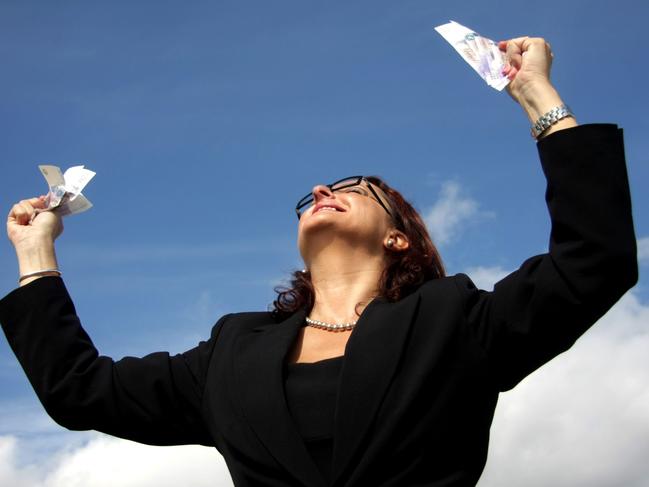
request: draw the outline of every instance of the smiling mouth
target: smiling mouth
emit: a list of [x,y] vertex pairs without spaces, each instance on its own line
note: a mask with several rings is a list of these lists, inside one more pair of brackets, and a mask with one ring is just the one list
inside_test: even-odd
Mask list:
[[318,213],[322,211],[333,212],[344,212],[344,210],[339,209],[335,207],[331,206],[324,205],[316,209],[314,213]]

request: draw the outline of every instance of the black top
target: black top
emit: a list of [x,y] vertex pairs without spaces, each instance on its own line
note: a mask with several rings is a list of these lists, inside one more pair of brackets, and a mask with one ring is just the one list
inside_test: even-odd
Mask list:
[[340,356],[311,363],[297,363],[287,365],[285,373],[285,392],[287,404],[294,423],[311,457],[329,485],[331,478],[331,474],[333,447],[333,436],[336,400],[341,370],[344,356]]

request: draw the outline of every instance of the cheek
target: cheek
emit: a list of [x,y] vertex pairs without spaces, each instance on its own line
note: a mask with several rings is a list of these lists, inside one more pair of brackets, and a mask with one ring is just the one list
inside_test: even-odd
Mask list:
[[301,250],[303,244],[304,238],[303,220],[301,219],[296,230],[296,235],[298,247]]
[[357,225],[359,232],[370,238],[377,240],[382,240],[389,227],[389,222],[383,210],[378,211],[374,208],[366,208],[363,212],[359,214],[359,218],[357,220]]

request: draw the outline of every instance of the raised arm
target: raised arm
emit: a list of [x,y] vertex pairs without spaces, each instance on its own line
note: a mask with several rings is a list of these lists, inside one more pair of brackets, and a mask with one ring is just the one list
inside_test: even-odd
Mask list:
[[53,244],[62,229],[60,217],[52,212],[35,213],[35,209],[43,207],[43,198],[35,198],[15,204],[9,215],[7,224],[8,234],[16,250],[21,276],[37,273],[20,281],[21,286],[0,301],[0,322],[9,342],[43,405],[52,418],[64,427],[76,430],[92,429],[144,443],[162,445],[195,443],[214,446],[213,436],[204,422],[201,410],[203,389],[207,367],[220,327],[216,325],[211,339],[184,353],[172,356],[165,352],[154,353],[142,358],[127,357],[117,361],[100,355],[81,325],[70,297],[61,279],[53,269],[58,269]]
[[[552,224],[548,253],[528,258],[518,270],[496,283],[493,292],[478,291],[468,278],[458,281],[461,294],[465,297],[468,323],[476,332],[489,360],[492,376],[501,390],[509,389],[531,372],[558,354],[566,350],[637,281],[636,243],[632,220],[631,205],[625,162],[622,131],[612,124],[576,125],[574,118],[568,117],[557,122],[539,137],[538,147],[542,168],[547,180],[546,200]],[[507,52],[512,66],[507,71],[512,80],[508,89],[512,97],[521,104],[531,121],[562,102],[549,80],[549,70],[552,57],[548,44],[542,39],[521,38],[499,44]]]

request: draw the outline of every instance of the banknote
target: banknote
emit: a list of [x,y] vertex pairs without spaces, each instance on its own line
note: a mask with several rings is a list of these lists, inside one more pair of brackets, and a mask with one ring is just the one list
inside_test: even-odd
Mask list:
[[502,74],[505,62],[505,56],[493,40],[481,36],[474,31],[454,21],[435,27],[435,29],[483,79],[490,86],[500,91],[507,86],[510,80]]
[[59,167],[51,165],[38,165],[39,169],[46,180],[49,187],[49,191],[46,197],[46,208],[40,211],[56,210],[61,216],[65,216],[80,213],[89,209],[94,205],[82,194],[82,190],[90,181],[94,177],[96,173],[85,168],[83,165],[70,167],[63,174]]

